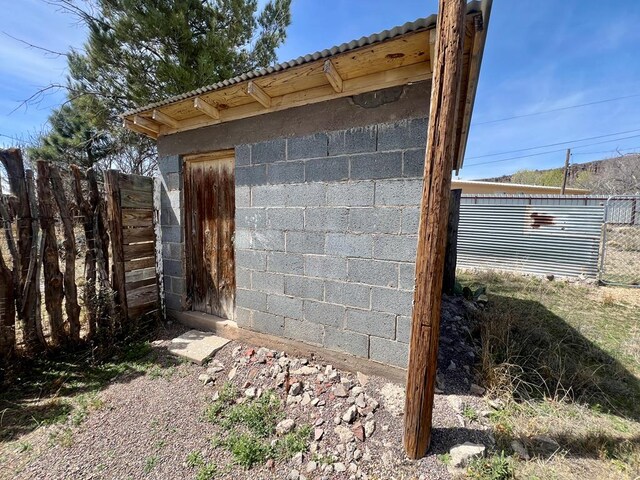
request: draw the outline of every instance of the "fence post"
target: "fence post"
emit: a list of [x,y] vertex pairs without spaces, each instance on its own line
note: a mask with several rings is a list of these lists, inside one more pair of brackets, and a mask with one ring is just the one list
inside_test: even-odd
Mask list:
[[458,229],[460,214],[460,208],[462,189],[456,189],[451,191],[449,206],[449,211],[447,233],[447,241],[445,257],[443,284],[443,292],[449,295],[454,293],[455,286],[457,259],[457,249]]
[[127,325],[128,315],[127,300],[125,286],[125,278],[123,244],[123,232],[122,215],[120,191],[120,173],[116,170],[109,170],[104,173],[105,185],[105,190],[107,198],[107,213],[112,252],[112,287],[117,295],[117,304],[119,305],[122,316],[121,321],[121,325]]

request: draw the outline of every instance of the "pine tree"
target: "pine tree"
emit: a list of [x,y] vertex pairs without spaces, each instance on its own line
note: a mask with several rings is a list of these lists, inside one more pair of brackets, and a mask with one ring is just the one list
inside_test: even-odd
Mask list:
[[[65,158],[87,158],[88,162],[102,161],[125,170],[145,174],[154,153],[154,143],[124,131],[119,116],[124,111],[226,79],[245,72],[272,64],[276,58],[276,49],[284,41],[290,20],[290,0],[272,0],[259,12],[257,0],[94,0],[80,5],[72,0],[50,0],[77,17],[87,26],[89,35],[83,50],[72,50],[68,56],[68,95],[70,102],[51,115],[52,132],[41,140],[41,148],[32,150],[32,155]],[[71,156],[70,149],[78,152]]]

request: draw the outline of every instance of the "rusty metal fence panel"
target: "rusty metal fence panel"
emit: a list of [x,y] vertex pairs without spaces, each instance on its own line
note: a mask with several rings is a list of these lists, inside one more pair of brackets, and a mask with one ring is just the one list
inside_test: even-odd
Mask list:
[[[473,268],[505,270],[539,274],[550,274],[562,276],[582,276],[593,278],[598,277],[598,263],[604,213],[604,202],[600,199],[580,203],[576,198],[564,201],[550,197],[510,196],[506,197],[490,196],[463,196],[458,235],[458,265],[464,268]],[[485,201],[476,201],[481,197]]]
[[640,197],[612,197],[607,200],[605,207],[605,224],[603,230],[603,237],[600,270],[600,280],[604,283],[640,287]]

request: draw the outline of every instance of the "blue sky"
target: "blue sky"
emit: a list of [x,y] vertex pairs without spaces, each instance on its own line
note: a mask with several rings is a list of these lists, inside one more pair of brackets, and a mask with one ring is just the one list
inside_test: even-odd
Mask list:
[[[583,162],[612,155],[617,148],[624,152],[640,151],[640,57],[637,47],[640,42],[640,2],[625,0],[613,2],[574,0],[507,1],[495,0],[493,8],[465,163],[460,177],[470,179],[499,175],[525,168],[548,168],[563,165],[566,147],[573,148],[572,162]],[[293,0],[292,21],[287,41],[278,51],[279,60],[286,60],[391,27],[436,12],[436,0],[366,0],[347,0],[332,0],[330,9],[324,0]],[[42,129],[51,108],[63,101],[61,93],[46,96],[37,104],[11,112],[40,87],[65,81],[65,59],[31,49],[6,35],[0,33],[0,135],[24,138]],[[66,51],[70,46],[81,47],[85,34],[72,19],[41,0],[0,0],[3,17],[10,20],[0,28],[5,33],[53,50]],[[496,120],[619,97],[628,98],[504,121]],[[0,145],[11,145],[15,140],[0,136]],[[610,134],[616,135],[570,143],[565,142]],[[552,144],[560,145],[516,152],[512,151]]]

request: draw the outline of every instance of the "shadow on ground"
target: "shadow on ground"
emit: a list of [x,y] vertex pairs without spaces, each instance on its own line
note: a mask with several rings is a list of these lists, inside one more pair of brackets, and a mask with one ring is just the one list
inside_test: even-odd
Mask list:
[[[109,359],[97,362],[93,359],[91,350],[85,350],[67,354],[59,354],[22,362],[11,374],[11,380],[0,392],[0,443],[12,441],[42,426],[66,422],[74,409],[74,399],[84,395],[89,396],[94,395],[112,383],[127,383],[142,375],[151,374],[161,375],[163,370],[177,366],[181,360],[169,354],[165,348],[153,347],[148,341],[140,340],[123,347],[115,348]],[[171,338],[176,333],[162,328],[154,333],[153,338],[161,340]]]
[[483,373],[487,383],[511,391],[517,400],[534,400],[553,399],[577,402],[590,405],[593,409],[640,422],[640,380],[619,361],[594,343],[565,321],[538,302],[491,294],[491,302],[488,308],[481,316],[481,330],[483,349]]

